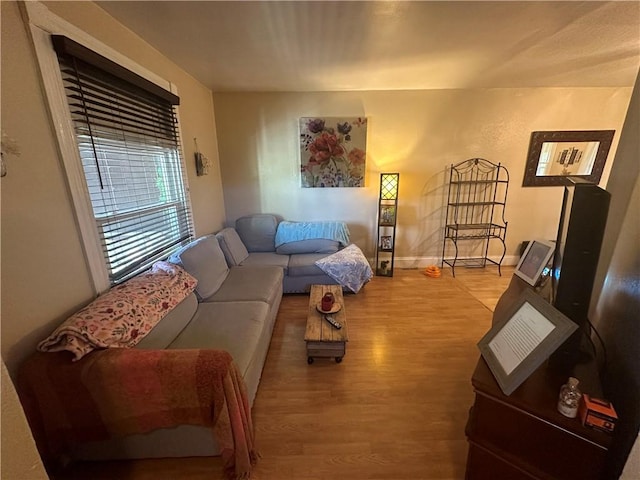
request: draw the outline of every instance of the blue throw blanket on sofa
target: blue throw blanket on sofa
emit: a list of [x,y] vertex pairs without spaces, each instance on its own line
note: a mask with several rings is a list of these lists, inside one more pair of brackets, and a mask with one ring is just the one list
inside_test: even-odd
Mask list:
[[345,222],[329,221],[303,222],[297,222],[283,221],[278,224],[275,239],[275,244],[276,248],[286,243],[312,239],[324,239],[333,240],[339,242],[343,248],[350,244],[350,236],[348,228]]

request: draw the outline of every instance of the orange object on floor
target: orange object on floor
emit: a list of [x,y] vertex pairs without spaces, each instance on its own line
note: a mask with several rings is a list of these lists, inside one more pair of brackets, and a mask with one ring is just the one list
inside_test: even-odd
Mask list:
[[427,267],[426,267],[423,273],[428,277],[437,278],[441,276],[441,271],[439,267],[432,265]]

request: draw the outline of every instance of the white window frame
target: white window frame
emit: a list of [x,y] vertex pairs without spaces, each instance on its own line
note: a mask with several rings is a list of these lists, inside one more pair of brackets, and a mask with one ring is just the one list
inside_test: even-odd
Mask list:
[[[102,293],[111,287],[106,263],[97,228],[80,156],[57,57],[51,42],[51,35],[56,34],[64,35],[116,63],[128,69],[168,91],[177,95],[177,88],[173,84],[141,66],[54,14],[38,1],[20,2],[23,16],[28,25],[40,71],[51,117],[56,133],[60,155],[66,175],[87,264],[96,295]],[[183,182],[191,212],[188,178],[183,164]],[[183,162],[184,152],[180,151]]]

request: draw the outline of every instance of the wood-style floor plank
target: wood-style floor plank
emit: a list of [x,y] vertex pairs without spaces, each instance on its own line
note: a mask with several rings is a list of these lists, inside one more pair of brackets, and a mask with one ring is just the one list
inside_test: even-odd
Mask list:
[[[446,269],[440,278],[425,277],[420,270],[396,270],[393,277],[376,277],[357,295],[345,294],[345,306],[349,322],[349,340],[343,363],[337,364],[331,359],[318,358],[312,365],[307,365],[304,339],[308,300],[306,295],[287,295],[283,299],[253,411],[258,446],[262,455],[252,478],[259,480],[302,479],[308,480],[365,479],[408,479],[451,480],[464,478],[467,447],[464,430],[473,397],[470,378],[479,354],[476,344],[490,326],[492,308],[512,277],[513,268],[505,267],[501,278],[495,269],[456,269],[456,279]],[[219,457],[77,463],[55,479],[60,480],[96,479],[149,480],[172,479],[223,479]]]

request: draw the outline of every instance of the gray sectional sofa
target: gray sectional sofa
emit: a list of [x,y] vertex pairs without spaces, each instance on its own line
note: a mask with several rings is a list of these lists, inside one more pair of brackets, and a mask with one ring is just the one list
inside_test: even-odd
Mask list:
[[[246,383],[250,404],[254,401],[270,342],[283,291],[283,268],[276,266],[228,266],[216,236],[208,235],[192,242],[171,256],[169,260],[180,265],[198,280],[196,290],[169,313],[134,347],[142,349],[221,349],[230,352]],[[126,458],[209,456],[219,454],[211,429],[192,425],[182,425],[175,428],[158,429],[145,434],[139,434],[105,441],[91,442],[76,445],[73,457],[86,460],[100,460]]]
[[321,284],[334,285],[338,283],[315,264],[316,261],[340,250],[343,246],[336,240],[321,238],[315,238],[289,242],[276,247],[276,233],[281,219],[274,215],[268,214],[256,214],[239,218],[235,223],[235,228],[229,227],[224,229],[216,235],[226,258],[228,265],[245,267],[266,266],[277,266],[282,268],[284,274],[283,285],[283,293],[308,293],[312,284]]
[[[315,265],[315,261],[336,252],[343,246],[338,241],[316,238],[286,243],[279,248],[275,246],[276,233],[280,220],[274,215],[258,214],[237,219],[236,228],[226,228],[215,235],[208,235],[193,241],[173,254],[168,260],[180,266],[199,281],[195,291],[170,311],[134,348],[141,349],[220,349],[230,353],[246,384],[250,406],[254,402],[283,293],[308,292],[312,284],[337,284]],[[81,460],[208,456],[220,453],[211,429],[192,425],[180,425],[173,428],[156,429],[150,432],[102,441],[95,441],[75,444],[71,456]]]

